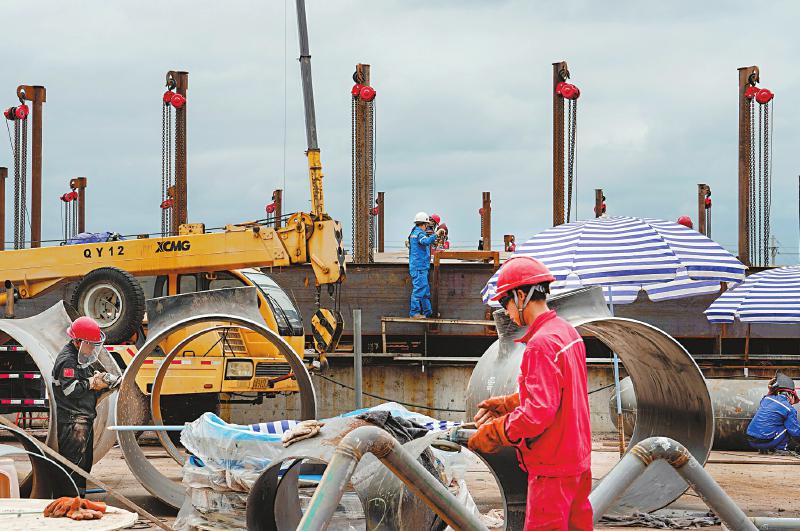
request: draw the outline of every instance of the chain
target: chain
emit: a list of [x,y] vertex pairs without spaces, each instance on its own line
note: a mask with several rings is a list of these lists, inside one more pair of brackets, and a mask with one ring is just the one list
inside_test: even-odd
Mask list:
[[186,111],[185,107],[175,110],[175,142],[176,146],[175,153],[175,162],[173,170],[173,184],[177,184],[174,205],[177,207],[172,214],[173,220],[176,215],[178,224],[187,222],[187,207],[185,199],[187,195],[185,177],[178,183],[177,176],[177,172],[178,168],[185,168],[185,162],[184,158],[185,150],[185,121],[183,118]]
[[[174,184],[173,163],[174,158],[173,143],[172,114],[172,108],[171,106],[167,108],[167,171],[167,191],[171,188],[173,189],[173,194],[175,194]],[[166,209],[166,217],[167,223],[166,230],[166,234],[171,234],[172,228],[172,220],[174,212],[174,196],[173,198],[173,205]]]
[[25,248],[26,232],[27,196],[27,141],[28,135],[27,118],[21,120],[22,122],[21,127],[22,131],[20,159],[21,163],[20,198],[20,208],[19,212],[20,222],[20,248]]
[[749,190],[748,225],[749,251],[751,264],[753,264],[756,257],[755,224],[755,213],[756,209],[755,194],[756,164],[755,137],[756,139],[755,118],[755,102],[751,99],[749,112],[750,124],[750,167]]
[[19,120],[14,120],[14,143],[13,147],[14,161],[14,226],[13,230],[14,238],[14,249],[22,249],[20,239],[20,188],[20,162],[19,158],[20,136]]
[[706,236],[711,239],[711,209],[709,208],[705,210],[706,222]]
[[569,100],[568,113],[568,127],[567,138],[568,146],[567,169],[568,190],[567,197],[567,216],[566,221],[568,224],[571,220],[571,215],[573,200],[573,190],[575,163],[575,150],[577,119],[577,99]]
[[770,262],[769,257],[770,215],[770,195],[771,189],[769,165],[770,160],[769,153],[770,140],[769,129],[769,118],[770,110],[769,103],[764,106],[763,153],[763,183],[764,187],[763,194],[763,235],[764,245],[763,254],[764,260],[763,265],[767,266]]
[[[162,132],[161,161],[162,165],[161,194],[162,205],[167,198],[166,189],[167,176],[166,157],[166,121],[167,105],[162,102],[161,107],[162,113]],[[165,237],[167,232],[166,217],[166,209],[161,208],[161,235]]]
[[368,263],[374,262],[375,230],[375,216],[372,215],[372,209],[375,202],[375,186],[374,135],[375,131],[374,124],[374,100],[366,104],[366,120],[367,124],[366,141],[366,151],[368,159],[368,170],[367,183],[368,187],[367,194],[369,198],[368,209],[366,215],[368,222]]
[[356,174],[358,165],[357,160],[359,155],[356,146],[356,97],[351,97],[351,144],[352,148],[351,153],[351,191],[352,213],[352,228],[351,251],[351,258],[355,256],[356,252],[356,234],[357,212],[356,189]]

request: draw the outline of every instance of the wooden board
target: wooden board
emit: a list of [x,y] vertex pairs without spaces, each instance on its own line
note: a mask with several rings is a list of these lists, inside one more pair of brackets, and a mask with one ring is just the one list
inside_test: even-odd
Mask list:
[[37,499],[15,499],[0,499],[0,529],[33,531],[42,530],[68,530],[72,529],[88,531],[108,531],[122,529],[132,525],[139,519],[137,514],[118,508],[109,506],[106,513],[102,519],[87,521],[75,521],[68,518],[45,518],[42,511],[53,500]]

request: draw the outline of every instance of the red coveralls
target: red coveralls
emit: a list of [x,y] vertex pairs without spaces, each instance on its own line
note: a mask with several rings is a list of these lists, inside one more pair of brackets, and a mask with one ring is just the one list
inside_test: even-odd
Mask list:
[[528,491],[525,530],[593,530],[592,511],[588,498],[591,489],[591,435],[587,385],[586,353],[584,343],[574,327],[559,317],[551,310],[537,317],[524,336],[516,341],[527,343],[518,380],[520,405],[508,415],[505,425],[506,437],[515,442],[521,467],[528,473]]

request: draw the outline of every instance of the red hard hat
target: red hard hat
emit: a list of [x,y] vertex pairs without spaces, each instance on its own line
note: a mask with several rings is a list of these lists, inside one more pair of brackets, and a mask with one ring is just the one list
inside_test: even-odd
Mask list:
[[360,98],[365,101],[369,102],[374,100],[376,96],[376,92],[373,87],[368,86],[364,86],[360,92]]
[[439,225],[439,228],[444,230],[446,233],[448,230],[448,228],[446,224],[443,223]]
[[431,220],[437,224],[441,223],[441,217],[437,214],[431,214],[430,217]]
[[185,97],[179,94],[174,94],[171,99],[170,101],[171,105],[177,109],[181,108],[185,105],[186,101]]
[[503,297],[505,293],[513,289],[528,285],[534,285],[553,281],[556,279],[544,264],[532,257],[528,256],[517,256],[509,259],[505,263],[500,269],[497,282],[496,293],[492,300],[496,301]]
[[761,89],[755,94],[756,101],[760,104],[765,104],[774,98],[774,94],[770,90],[766,89]]
[[750,100],[758,93],[760,89],[756,86],[750,85],[745,89],[744,94],[745,98],[749,100]]
[[691,229],[693,228],[693,223],[690,217],[686,215],[685,215],[678,217],[677,223]]
[[97,322],[88,316],[82,316],[75,320],[70,326],[67,331],[67,335],[73,339],[86,341],[94,343],[99,343],[105,341],[105,334],[101,331]]
[[360,94],[363,87],[363,85],[357,83],[352,87],[351,91],[351,95],[354,97],[358,97]]

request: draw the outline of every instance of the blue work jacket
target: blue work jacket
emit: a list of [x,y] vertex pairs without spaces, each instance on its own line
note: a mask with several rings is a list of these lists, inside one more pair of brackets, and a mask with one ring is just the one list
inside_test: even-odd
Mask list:
[[763,397],[756,413],[747,428],[747,435],[757,439],[766,440],[772,440],[781,436],[786,432],[793,437],[800,438],[800,424],[797,410],[791,406],[787,398],[781,395],[768,395]]
[[436,233],[429,235],[419,226],[415,226],[412,230],[408,238],[409,244],[409,270],[428,270],[430,266],[431,245],[436,241]]

